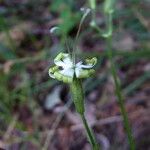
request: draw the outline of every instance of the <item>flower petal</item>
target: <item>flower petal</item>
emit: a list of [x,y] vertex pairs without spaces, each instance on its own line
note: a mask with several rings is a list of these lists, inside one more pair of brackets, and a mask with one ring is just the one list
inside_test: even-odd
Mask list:
[[72,68],[73,66],[73,62],[72,62],[70,57],[69,54],[65,53],[62,53],[58,54],[54,60],[54,63],[58,66],[60,66],[65,69]]
[[85,65],[81,64],[84,62],[81,61],[76,64],[76,68],[92,68],[94,66],[92,65]]
[[54,79],[55,79],[55,76],[53,75],[54,74],[49,71],[49,76]]
[[58,71],[54,73],[55,78],[60,81],[67,83],[71,83],[73,79],[72,77],[67,76],[63,75],[60,71]]
[[69,57],[67,58],[66,58],[63,60],[64,64],[62,67],[65,69],[73,68],[73,63]]
[[66,69],[59,71],[62,75],[67,76],[73,78],[74,73],[74,69],[70,68],[68,69]]
[[80,76],[80,73],[82,69],[78,67],[76,67],[75,70],[75,74],[77,78]]
[[49,68],[49,72],[48,72],[50,77],[53,78],[55,78],[54,74],[57,70],[58,72],[58,66],[54,66],[54,67]]
[[98,58],[94,57],[91,59],[87,59],[85,60],[87,64],[87,65],[91,65],[92,67],[97,63],[97,59]]
[[81,61],[76,64],[76,68],[82,68],[89,69],[93,67],[96,63],[97,62],[97,58],[93,57],[95,58],[89,59],[84,60],[86,61],[86,62],[85,66],[82,61]]
[[95,65],[80,65],[81,68],[88,68],[86,69],[90,68],[89,69],[93,67]]
[[[78,78],[87,78],[89,77],[95,73],[95,70],[94,69],[86,69],[86,70],[80,69],[79,72],[76,71],[76,75]],[[78,74],[77,74],[78,73]]]
[[55,61],[55,63],[54,61],[55,65],[62,67],[65,65],[63,61]]
[[79,67],[81,66],[83,62],[81,61],[79,62],[74,66]]

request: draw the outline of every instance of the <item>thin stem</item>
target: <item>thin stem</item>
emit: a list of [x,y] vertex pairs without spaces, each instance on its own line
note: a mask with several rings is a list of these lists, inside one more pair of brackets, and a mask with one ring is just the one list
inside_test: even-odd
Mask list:
[[91,25],[92,23],[94,27],[96,24],[96,0],[89,0],[89,3],[92,10],[92,18]]
[[[117,78],[117,74],[114,61],[113,62],[112,49],[112,34],[109,34],[111,35],[107,38],[108,48],[108,56],[111,63],[111,70],[115,85],[116,90],[116,94],[118,98],[119,105],[121,110],[122,115],[125,129],[127,133],[129,143],[130,147],[130,150],[135,150],[135,145],[134,140],[132,134],[131,128],[129,124],[129,121],[127,113],[125,109],[125,107],[123,97],[121,92],[121,88],[119,82]],[[112,22],[108,22],[110,23],[108,26],[112,27]]]
[[100,35],[101,37],[102,32],[98,25],[94,22],[92,24],[91,22],[91,27],[97,31]]
[[[129,121],[127,113],[125,109],[123,97],[121,92],[121,88],[119,82],[117,78],[117,74],[114,61],[113,62],[112,47],[112,32],[113,28],[112,23],[112,19],[113,7],[114,1],[112,4],[111,2],[113,1],[105,1],[107,5],[106,4],[108,10],[104,12],[107,17],[107,29],[108,31],[104,34],[103,35],[100,29],[97,25],[95,19],[96,21],[95,16],[93,16],[91,26],[97,30],[101,36],[106,38],[108,45],[108,57],[111,63],[111,70],[115,85],[116,91],[116,96],[117,94],[119,104],[123,118],[125,129],[127,133],[129,143],[130,147],[131,150],[135,150],[135,145],[134,140],[132,136],[131,127],[130,129]],[[91,1],[92,3],[92,0]]]
[[92,130],[88,125],[87,121],[84,115],[85,114],[81,115],[80,115],[84,125],[85,129],[87,133],[88,138],[93,150],[99,150],[99,146],[96,141],[95,137]]
[[[86,9],[81,19],[79,24],[78,30],[76,36],[75,37],[74,45],[73,45],[73,63],[75,66],[76,56],[75,56],[75,49],[76,49],[77,42],[81,29],[83,23],[86,17],[90,13],[90,9]],[[84,8],[83,8],[84,9]],[[83,11],[84,11],[84,10]]]

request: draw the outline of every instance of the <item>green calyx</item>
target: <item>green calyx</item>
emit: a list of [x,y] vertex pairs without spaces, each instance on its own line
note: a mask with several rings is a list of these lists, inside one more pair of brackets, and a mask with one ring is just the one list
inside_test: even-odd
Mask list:
[[73,101],[77,112],[82,115],[83,115],[85,110],[84,105],[84,93],[83,91],[81,79],[76,78],[76,76],[74,75],[72,83],[70,85],[71,92]]

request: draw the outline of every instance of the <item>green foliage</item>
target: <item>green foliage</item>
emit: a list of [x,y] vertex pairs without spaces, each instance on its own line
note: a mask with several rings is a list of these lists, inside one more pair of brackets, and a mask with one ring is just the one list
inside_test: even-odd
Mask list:
[[3,60],[7,60],[16,58],[16,56],[14,52],[10,49],[1,43],[0,44],[0,59]]
[[[22,73],[21,76],[23,78],[19,80],[21,81],[16,81],[17,83],[18,84],[14,86],[16,87],[11,88],[11,82],[15,82],[13,80],[13,75],[11,76],[12,75],[1,74],[0,79],[0,84],[4,86],[2,86],[0,88],[1,93],[0,97],[3,101],[7,108],[10,110],[13,105],[17,104],[21,104],[21,103],[26,101],[27,100],[26,96],[27,97],[29,91],[28,90],[28,82],[26,78],[27,76]],[[8,82],[11,81],[10,83]]]
[[56,0],[55,3],[54,1],[50,7],[50,9],[52,12],[59,13],[59,14],[61,21],[60,25],[59,26],[62,31],[64,35],[67,35],[72,28],[73,30],[73,27],[75,27],[80,18],[80,14],[77,10],[76,13],[73,9],[73,1],[67,0]]

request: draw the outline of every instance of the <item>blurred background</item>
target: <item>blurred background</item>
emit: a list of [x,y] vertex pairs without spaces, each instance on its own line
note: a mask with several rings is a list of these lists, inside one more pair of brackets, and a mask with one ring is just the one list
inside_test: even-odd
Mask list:
[[[90,150],[90,146],[86,138],[82,123],[78,115],[75,111],[70,95],[68,86],[49,77],[48,72],[49,67],[53,65],[53,61],[56,55],[66,49],[64,35],[67,39],[68,47],[72,48],[74,40],[82,14],[80,10],[81,7],[89,7],[89,0],[37,0],[0,0],[0,149],[15,150]],[[128,113],[134,137],[136,142],[137,150],[150,150],[150,144],[150,71],[150,0],[120,0],[116,2],[116,8],[113,19],[114,24],[113,45],[113,56],[116,63],[117,72],[121,82],[121,86],[125,102],[126,109]],[[97,139],[103,150],[129,150],[126,134],[123,127],[122,119],[115,94],[114,84],[111,73],[109,69],[110,63],[107,57],[106,48],[106,41],[94,30],[90,26],[91,14],[85,20],[78,40],[76,52],[81,59],[97,56],[98,60],[95,76],[84,81],[85,95],[86,116],[96,135]],[[96,11],[96,19],[97,23],[102,30],[105,30],[105,18],[103,12],[103,0],[97,0]],[[61,29],[61,34],[57,35],[50,34],[48,30],[54,26],[59,26]]]

